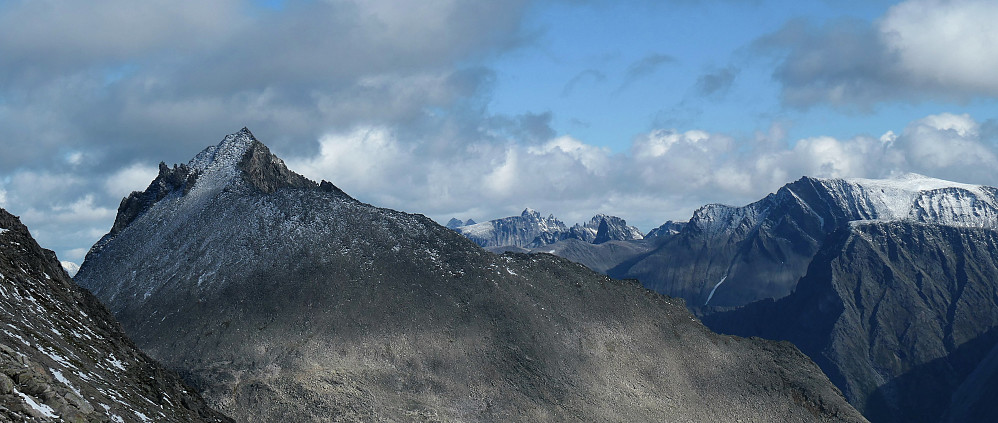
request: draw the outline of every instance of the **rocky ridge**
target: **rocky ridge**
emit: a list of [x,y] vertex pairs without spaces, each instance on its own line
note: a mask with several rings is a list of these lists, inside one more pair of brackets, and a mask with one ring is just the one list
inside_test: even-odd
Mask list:
[[39,247],[19,219],[0,208],[0,421],[19,422],[149,422],[225,422],[227,418],[209,409],[201,398],[174,373],[166,370],[142,353],[126,337],[107,309],[88,292],[78,287],[63,270],[54,253]]

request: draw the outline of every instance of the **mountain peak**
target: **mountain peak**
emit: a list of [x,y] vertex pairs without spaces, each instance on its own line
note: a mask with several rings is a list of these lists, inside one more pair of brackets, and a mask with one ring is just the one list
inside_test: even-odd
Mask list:
[[525,208],[521,214],[522,217],[528,217],[532,216],[539,219],[541,214],[537,211],[533,209],[528,207],[529,208]]
[[234,168],[253,144],[259,142],[248,128],[244,127],[240,131],[225,136],[222,141],[216,145],[207,147],[198,154],[189,162],[188,166],[194,170],[204,172],[222,168]]
[[268,195],[282,188],[293,188],[316,189],[349,197],[330,182],[323,181],[319,184],[289,170],[283,161],[276,156],[245,127],[237,132],[227,135],[217,144],[204,149],[186,164],[175,165],[171,168],[161,161],[158,174],[145,191],[136,191],[121,200],[112,230],[91,249],[91,253],[99,252],[103,245],[151,208],[155,204],[170,196],[185,198],[191,193],[193,198],[203,198],[214,192],[239,185],[249,186]]

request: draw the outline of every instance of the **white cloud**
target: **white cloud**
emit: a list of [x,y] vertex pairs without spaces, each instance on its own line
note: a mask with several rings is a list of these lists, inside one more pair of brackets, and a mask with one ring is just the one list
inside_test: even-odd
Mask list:
[[803,21],[791,21],[778,31],[763,37],[753,45],[765,51],[774,51],[783,56],[773,75],[783,86],[783,99],[786,104],[805,107],[821,103],[844,107],[858,106],[867,109],[875,104],[888,101],[933,99],[958,100],[998,97],[998,78],[994,78],[994,70],[998,68],[998,55],[994,54],[994,47],[998,42],[998,9],[993,0],[907,0],[892,6],[881,19],[871,22],[854,19],[834,19],[818,25],[807,24]]
[[158,174],[158,168],[145,164],[137,163],[121,169],[108,177],[104,183],[104,188],[108,195],[118,198],[122,198],[127,196],[133,191],[143,191]]
[[935,174],[946,178],[961,179],[971,182],[995,184],[994,176],[998,174],[998,157],[993,144],[985,143],[980,137],[979,124],[967,115],[940,114],[926,117],[911,123],[895,141],[892,146],[896,154],[902,154],[901,158],[893,158],[894,162],[901,161],[905,167],[916,172]]
[[594,146],[586,144],[570,136],[560,136],[545,143],[540,146],[526,148],[527,153],[540,156],[565,155],[571,160],[577,161],[583,165],[588,172],[598,175],[601,175],[605,173],[608,162],[609,153],[608,149]]
[[897,53],[901,66],[917,80],[925,84],[951,87],[966,92],[984,92],[998,96],[998,78],[994,78],[998,63],[998,55],[993,53],[998,41],[998,28],[994,24],[998,19],[998,9],[993,0],[909,0],[891,7],[881,21],[879,27],[884,42],[890,50]]

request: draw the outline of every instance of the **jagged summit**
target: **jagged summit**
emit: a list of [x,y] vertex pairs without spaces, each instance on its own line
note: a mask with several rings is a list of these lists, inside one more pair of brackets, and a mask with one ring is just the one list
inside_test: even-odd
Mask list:
[[202,181],[195,187],[207,190],[221,188],[234,181],[239,177],[265,193],[272,193],[282,187],[301,188],[314,188],[320,185],[289,170],[281,159],[271,153],[265,145],[256,139],[250,131],[244,127],[238,132],[228,135],[217,145],[208,147],[193,158],[187,166]]
[[[644,237],[637,228],[627,225],[625,220],[618,217],[604,214],[598,214],[584,224],[575,224],[570,228],[552,214],[545,218],[537,211],[528,207],[518,216],[512,216],[475,224],[471,219],[464,225],[453,226],[461,221],[454,219],[446,225],[484,247],[499,247],[536,248],[568,239],[576,239],[589,243],[602,243],[612,240],[639,240]],[[600,237],[600,226],[605,223],[603,235]]]
[[225,136],[219,144],[207,147],[195,156],[187,165],[199,172],[209,172],[221,170],[233,170],[253,144],[259,142],[248,128],[244,127],[240,131]]
[[94,245],[88,254],[96,252],[111,239],[160,201],[167,200],[182,202],[204,201],[225,189],[245,189],[271,194],[283,188],[296,189],[315,189],[335,193],[344,197],[350,198],[333,184],[324,180],[317,184],[301,175],[289,170],[283,161],[275,155],[245,127],[239,131],[225,136],[218,144],[205,148],[186,164],[175,164],[171,167],[162,161],[159,165],[159,173],[145,191],[135,191],[122,199],[113,225],[109,233]]

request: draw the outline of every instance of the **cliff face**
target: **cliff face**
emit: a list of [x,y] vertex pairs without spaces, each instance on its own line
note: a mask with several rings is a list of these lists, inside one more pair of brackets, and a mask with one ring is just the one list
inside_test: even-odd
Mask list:
[[137,349],[124,334],[109,312],[92,295],[75,284],[64,271],[53,253],[40,247],[17,218],[0,208],[0,421],[25,422],[69,421],[74,422],[120,421],[219,422],[228,420],[207,407],[203,400],[174,373],[166,370]]
[[474,421],[864,421],[819,370],[790,344],[714,335],[689,314],[682,302],[647,291],[632,281],[616,281],[552,255],[493,255],[466,238],[425,218],[360,203],[328,184],[263,188],[240,166],[254,141],[248,132],[231,135],[187,164],[200,175],[191,190],[174,190],[90,252],[76,279],[108,304],[140,346],[192,380],[211,403],[242,421],[411,420]]
[[988,378],[995,374],[994,351],[998,343],[998,233],[990,229],[958,227],[907,222],[865,222],[834,232],[814,259],[792,295],[777,301],[761,301],[734,311],[705,316],[704,323],[723,333],[789,340],[815,360],[858,409],[874,422],[936,422],[946,416],[995,416],[992,402],[978,394],[994,387]]

